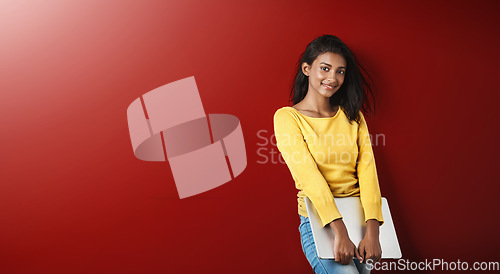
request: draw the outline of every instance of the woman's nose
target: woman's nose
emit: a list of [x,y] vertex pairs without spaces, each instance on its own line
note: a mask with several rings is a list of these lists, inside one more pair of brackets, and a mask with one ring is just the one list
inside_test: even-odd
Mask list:
[[336,82],[337,80],[334,73],[333,72],[333,71],[329,73],[327,79],[328,80],[332,82]]

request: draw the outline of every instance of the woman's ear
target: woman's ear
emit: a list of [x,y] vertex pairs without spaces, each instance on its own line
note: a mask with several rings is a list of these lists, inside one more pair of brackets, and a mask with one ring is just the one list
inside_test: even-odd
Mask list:
[[302,72],[307,76],[309,76],[310,72],[310,65],[305,62],[303,62],[301,66],[302,68]]

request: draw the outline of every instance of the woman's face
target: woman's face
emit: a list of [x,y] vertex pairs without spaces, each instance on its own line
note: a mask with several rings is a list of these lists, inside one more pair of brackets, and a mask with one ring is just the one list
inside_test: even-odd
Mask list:
[[346,62],[343,56],[339,54],[330,52],[326,52],[318,56],[311,65],[304,63],[302,65],[302,69],[304,74],[309,77],[309,87],[308,91],[314,91],[325,97],[330,97],[339,90],[344,81],[346,70]]

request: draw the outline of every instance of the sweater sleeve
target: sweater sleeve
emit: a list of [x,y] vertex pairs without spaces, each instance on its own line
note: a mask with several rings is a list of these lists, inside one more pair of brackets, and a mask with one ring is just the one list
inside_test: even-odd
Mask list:
[[325,179],[319,170],[315,161],[309,150],[297,121],[291,113],[285,109],[278,109],[274,116],[274,128],[277,146],[292,175],[302,189],[313,204],[321,220],[323,226],[325,226],[334,220],[342,217],[336,206],[333,195]]
[[383,219],[381,205],[381,194],[379,186],[377,173],[374,156],[368,130],[365,119],[362,113],[360,112],[361,119],[358,131],[358,139],[357,141],[359,149],[357,168],[357,172],[360,189],[360,199],[364,210],[365,218],[365,222],[370,219],[376,219],[383,224]]

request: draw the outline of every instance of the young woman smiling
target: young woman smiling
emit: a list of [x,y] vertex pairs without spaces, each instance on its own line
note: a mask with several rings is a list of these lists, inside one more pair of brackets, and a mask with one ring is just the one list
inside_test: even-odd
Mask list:
[[[308,44],[298,63],[294,84],[291,94],[292,107],[288,106],[278,109],[274,116],[274,129],[278,147],[290,171],[298,191],[298,211],[300,218],[299,228],[303,252],[316,273],[370,273],[365,264],[369,258],[374,263],[381,259],[381,249],[379,241],[379,227],[383,222],[381,207],[381,198],[374,158],[366,122],[362,112],[372,112],[366,99],[366,94],[373,94],[363,75],[354,55],[337,36],[325,35],[315,39]],[[350,239],[340,213],[335,204],[334,197],[348,197],[360,196],[367,227],[364,239],[359,243],[353,243]],[[318,259],[304,200],[306,196],[311,200],[324,226],[331,228],[336,236],[333,245],[335,260]],[[341,136],[356,142],[325,142],[329,136]]]

